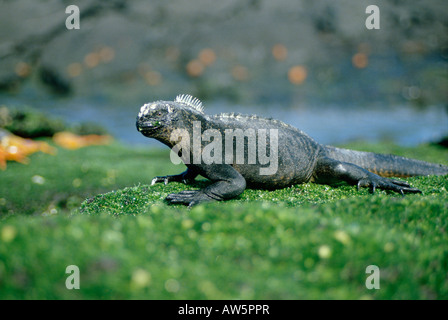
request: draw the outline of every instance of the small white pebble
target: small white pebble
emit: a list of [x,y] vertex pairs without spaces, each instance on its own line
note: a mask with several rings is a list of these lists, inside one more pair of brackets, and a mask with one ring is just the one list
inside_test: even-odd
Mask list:
[[31,179],[33,183],[37,184],[42,185],[45,183],[45,178],[39,175],[34,175]]
[[330,257],[332,252],[330,247],[326,245],[321,245],[323,246],[319,247],[318,254],[320,258],[325,259],[329,258]]

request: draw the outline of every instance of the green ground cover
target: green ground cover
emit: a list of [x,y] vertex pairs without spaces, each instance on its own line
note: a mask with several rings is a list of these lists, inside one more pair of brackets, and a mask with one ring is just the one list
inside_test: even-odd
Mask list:
[[[373,196],[365,189],[358,192],[355,187],[344,185],[334,187],[322,185],[306,184],[275,191],[247,190],[237,199],[226,202],[200,205],[190,210],[181,206],[167,206],[162,199],[169,193],[203,186],[208,182],[200,180],[190,187],[179,183],[148,185],[153,176],[179,173],[184,167],[170,164],[168,150],[132,148],[116,143],[109,146],[89,147],[73,151],[58,148],[58,155],[32,154],[30,164],[8,163],[8,169],[0,173],[0,298],[73,299],[108,298],[181,299],[324,299],[448,299],[448,241],[448,177],[419,177],[407,179],[412,185],[422,190],[423,194],[402,196],[380,190]],[[408,149],[387,144],[375,145],[356,143],[347,146],[360,150],[399,154],[424,160],[448,164],[448,149],[426,145]],[[68,290],[65,286],[67,265],[78,265],[81,275],[80,290]],[[369,291],[365,285],[368,265],[377,265],[381,272],[381,289]]]

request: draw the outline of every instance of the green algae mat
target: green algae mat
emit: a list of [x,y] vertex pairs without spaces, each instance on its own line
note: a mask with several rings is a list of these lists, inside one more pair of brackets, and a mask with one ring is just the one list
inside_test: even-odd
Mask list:
[[[57,155],[33,154],[29,164],[9,163],[6,170],[0,172],[0,299],[421,299],[448,299],[448,243],[448,177],[419,177],[407,179],[411,185],[422,190],[423,194],[401,196],[393,192],[378,191],[373,195],[366,190],[346,185],[333,186],[306,184],[275,191],[247,190],[238,198],[227,202],[209,203],[189,209],[182,206],[167,206],[163,200],[169,193],[202,187],[209,182],[199,179],[192,185],[186,186],[180,183],[149,185],[153,176],[179,173],[185,168],[170,164],[168,150],[127,147],[117,143],[108,146],[91,147],[70,151],[58,148]],[[344,147],[369,151],[398,154],[423,160],[448,164],[448,149],[426,145],[408,149],[387,144],[369,145],[355,143]],[[68,266],[77,266],[79,289],[70,289],[74,274],[69,271]],[[377,266],[378,277],[373,279],[369,266]],[[372,288],[373,281],[379,289]]]

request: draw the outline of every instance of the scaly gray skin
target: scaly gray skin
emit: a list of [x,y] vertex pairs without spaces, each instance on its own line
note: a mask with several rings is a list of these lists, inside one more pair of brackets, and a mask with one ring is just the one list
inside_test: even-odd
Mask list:
[[[154,177],[152,184],[160,182],[168,183],[174,181],[188,183],[192,181],[200,174],[214,182],[202,190],[186,191],[170,195],[165,199],[170,203],[192,206],[205,201],[225,200],[233,198],[242,193],[247,186],[262,189],[277,189],[311,181],[325,184],[344,181],[357,187],[369,187],[373,193],[378,188],[402,193],[422,193],[405,182],[381,177],[386,176],[406,177],[420,175],[448,175],[448,167],[441,165],[390,155],[383,155],[366,152],[361,152],[320,145],[303,132],[278,120],[235,114],[206,115],[203,111],[200,101],[190,96],[184,95],[177,97],[175,101],[158,101],[144,105],[141,109],[136,123],[137,129],[144,135],[158,140],[172,149],[179,141],[170,141],[172,133],[177,129],[186,129],[191,138],[190,145],[193,145],[193,121],[200,121],[202,134],[206,129],[215,129],[225,137],[225,129],[255,129],[258,138],[258,129],[276,129],[278,133],[278,170],[272,175],[261,175],[259,169],[267,166],[259,164],[258,157],[256,164],[238,164],[234,162],[227,165],[222,154],[222,164],[188,163],[186,171],[178,175]],[[194,159],[196,150],[190,147],[190,159]],[[247,140],[244,150],[247,163],[248,155]],[[200,151],[210,142],[203,142]],[[269,151],[270,139],[266,147]],[[222,150],[225,151],[224,140]]]

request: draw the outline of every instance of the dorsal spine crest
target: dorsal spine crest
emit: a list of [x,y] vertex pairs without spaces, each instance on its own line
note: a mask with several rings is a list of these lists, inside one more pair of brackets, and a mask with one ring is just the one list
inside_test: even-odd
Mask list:
[[203,113],[204,108],[201,101],[199,99],[187,94],[181,94],[176,97],[175,102],[178,102],[183,103],[199,112]]

